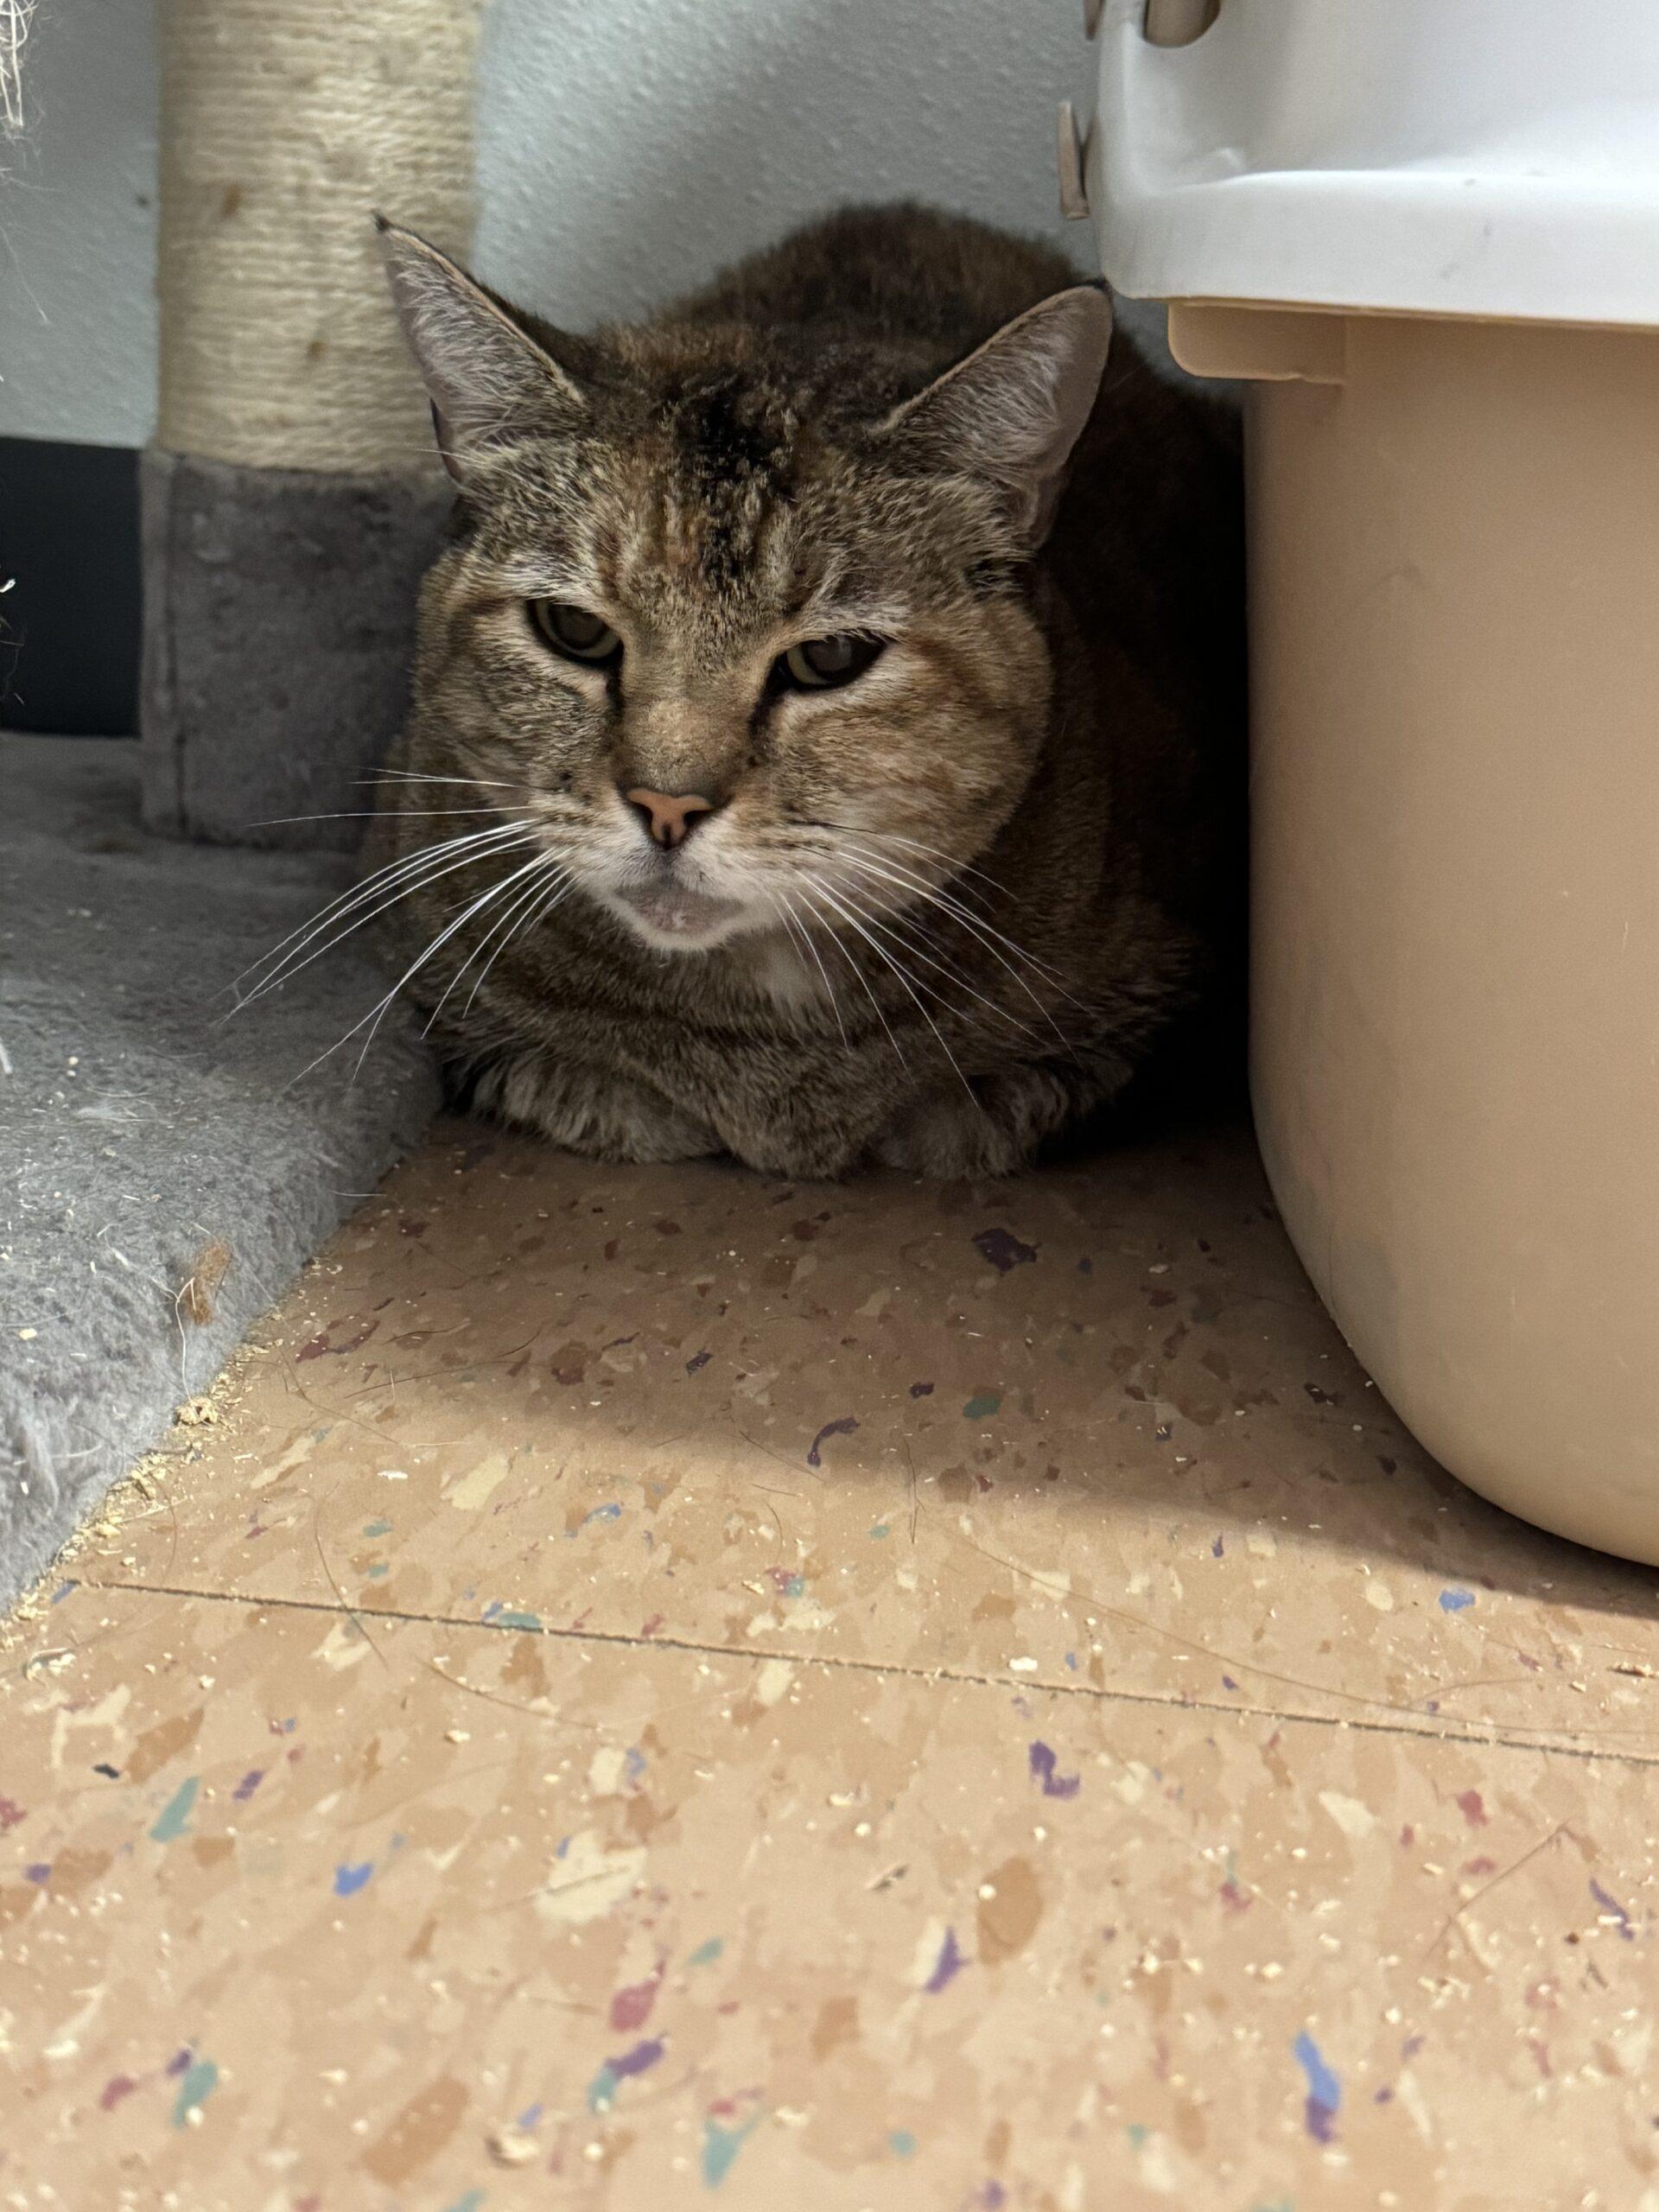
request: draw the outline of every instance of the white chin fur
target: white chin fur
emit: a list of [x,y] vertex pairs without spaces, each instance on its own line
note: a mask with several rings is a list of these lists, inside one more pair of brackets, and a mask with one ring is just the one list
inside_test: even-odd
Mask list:
[[607,888],[601,896],[607,908],[627,925],[637,938],[655,950],[671,953],[702,953],[758,926],[757,918],[741,903],[677,887],[630,887],[625,892]]

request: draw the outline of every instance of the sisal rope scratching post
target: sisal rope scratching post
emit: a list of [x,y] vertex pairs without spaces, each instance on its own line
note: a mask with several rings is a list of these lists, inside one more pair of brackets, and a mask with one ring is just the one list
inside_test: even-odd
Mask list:
[[352,823],[259,828],[271,817],[363,807],[363,776],[393,734],[403,709],[416,580],[436,547],[448,502],[424,400],[389,306],[371,215],[378,207],[453,248],[464,248],[471,226],[474,0],[162,0],[161,348],[158,435],[144,464],[146,623],[143,716],[146,814],[155,826],[214,841],[351,843]]

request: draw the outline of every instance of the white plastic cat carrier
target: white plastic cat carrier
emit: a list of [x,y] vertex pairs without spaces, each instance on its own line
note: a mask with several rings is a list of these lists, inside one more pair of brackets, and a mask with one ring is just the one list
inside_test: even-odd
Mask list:
[[1170,301],[1172,348],[1197,373],[1247,379],[1253,701],[1254,1087],[1261,1141],[1282,1213],[1310,1274],[1363,1362],[1427,1446],[1464,1481],[1529,1520],[1605,1549],[1659,1563],[1659,3],[1649,0],[1091,0],[1101,60],[1098,114],[1084,147],[1062,129],[1062,182],[1095,215],[1104,273],[1122,292]]

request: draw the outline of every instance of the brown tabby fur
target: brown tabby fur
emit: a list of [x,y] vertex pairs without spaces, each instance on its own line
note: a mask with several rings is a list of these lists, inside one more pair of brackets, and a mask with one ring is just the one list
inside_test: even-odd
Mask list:
[[[1214,970],[1214,937],[1231,931],[1231,849],[1240,838],[1236,457],[1222,417],[1156,378],[1120,332],[1048,542],[1034,551],[982,451],[877,433],[879,424],[1013,319],[1077,280],[1048,249],[915,207],[849,211],[802,232],[645,326],[577,340],[507,309],[541,350],[524,376],[503,364],[504,323],[480,343],[472,438],[449,437],[462,490],[452,538],[423,589],[413,713],[385,787],[375,858],[407,860],[480,824],[520,820],[536,842],[424,877],[391,910],[411,963],[474,900],[542,852],[550,857],[456,930],[408,979],[473,1101],[582,1153],[649,1161],[722,1153],[788,1177],[830,1177],[876,1160],[941,1177],[1016,1170],[1056,1131],[1113,1096]],[[394,232],[441,420],[486,296],[454,307],[458,273]],[[896,640],[865,677],[843,690],[779,698],[765,683],[775,655],[802,639],[856,629]],[[523,602],[542,595],[598,611],[626,639],[620,678],[570,670],[535,638]],[[677,853],[659,855],[619,793],[638,785],[727,802]],[[706,913],[695,887],[741,905],[738,925],[701,950],[677,950],[668,933],[683,880],[694,938]],[[663,879],[658,929],[637,927],[612,894],[628,875]]]

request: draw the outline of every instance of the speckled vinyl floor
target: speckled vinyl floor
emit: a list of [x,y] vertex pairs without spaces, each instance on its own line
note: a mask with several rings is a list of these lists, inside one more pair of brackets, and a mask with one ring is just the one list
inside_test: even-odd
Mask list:
[[1243,1135],[1197,1136],[999,1187],[783,1187],[725,1169],[601,1171],[489,1132],[452,1124],[370,1205],[264,1327],[240,1371],[21,1623],[0,1655],[0,2046],[7,2069],[0,2205],[92,2212],[660,2212],[709,2202],[731,2212],[1659,2212],[1656,1945],[1659,1635],[1655,1578],[1538,1537],[1468,1497],[1423,1459],[1349,1360],[1288,1254]]

